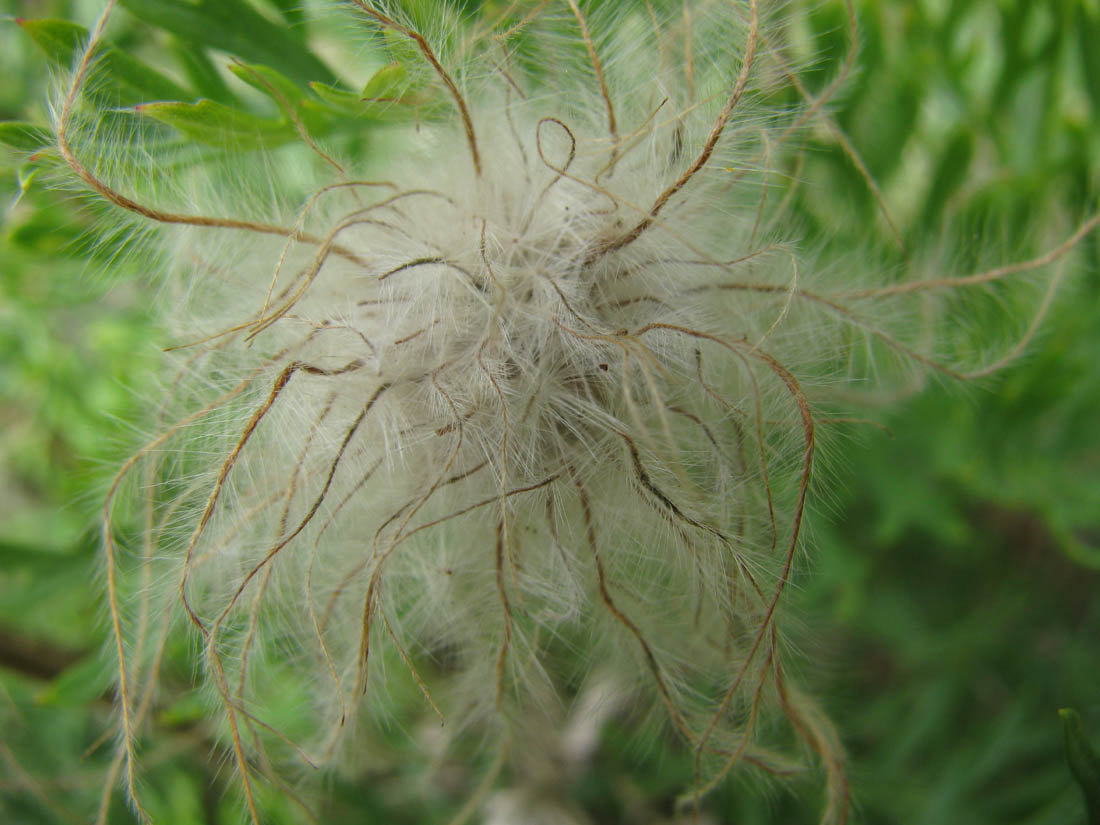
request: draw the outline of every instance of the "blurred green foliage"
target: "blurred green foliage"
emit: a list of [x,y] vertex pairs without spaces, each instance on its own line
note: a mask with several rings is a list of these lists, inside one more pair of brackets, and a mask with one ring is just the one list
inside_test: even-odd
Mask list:
[[[1074,253],[1069,277],[1038,340],[1015,366],[975,387],[931,386],[874,414],[888,432],[856,424],[837,424],[795,609],[811,626],[795,632],[807,651],[804,678],[823,695],[850,751],[855,822],[877,825],[1085,823],[1084,807],[1065,762],[1058,707],[1078,707],[1091,730],[1100,729],[1100,382],[1100,238],[1094,233]],[[1,128],[0,199],[5,206],[0,252],[0,819],[22,823],[83,822],[95,810],[113,736],[97,524],[104,484],[136,439],[124,422],[137,420],[144,374],[155,361],[156,329],[141,297],[151,287],[133,261],[103,266],[112,249],[88,241],[95,217],[85,204],[48,189],[49,154],[32,154],[43,142],[51,61],[67,62],[79,31],[74,24],[6,21],[0,23],[0,120],[27,123]],[[1063,238],[1100,195],[1100,6],[1093,0],[861,0],[857,67],[830,112],[876,181],[911,258],[960,271],[1035,254]],[[126,0],[105,53],[119,101],[178,98],[144,112],[196,140],[219,144],[236,134],[274,143],[296,137],[295,120],[337,137],[355,118],[378,116],[309,49],[296,2]],[[187,689],[189,650],[171,650],[154,734],[144,744],[146,805],[158,823],[213,823],[237,820],[222,742]],[[613,721],[604,732],[599,764],[563,792],[599,823],[667,822],[674,796],[690,781],[690,756],[660,749]],[[796,209],[813,245],[859,250],[873,227],[886,262],[905,266],[870,187],[837,137],[819,128],[809,137]],[[426,792],[422,778],[401,772],[399,741],[392,766],[364,784],[334,779],[325,822],[439,822],[460,792]],[[794,3],[795,45],[808,43],[806,85],[818,90],[835,75],[849,47],[843,3]],[[799,780],[764,807],[734,782],[707,804],[719,822],[815,822],[814,783]],[[35,20],[92,22],[98,2],[0,0],[2,13]],[[292,801],[275,794],[265,804],[272,823],[302,820]],[[369,91],[411,82],[384,68],[366,84]],[[115,794],[109,822],[129,822],[122,794]],[[250,89],[218,71],[233,57],[232,70]]]
[[1081,787],[1084,796],[1086,809],[1090,825],[1100,822],[1100,759],[1088,739],[1079,713],[1074,709],[1065,708],[1058,711],[1064,722],[1067,760],[1070,771]]

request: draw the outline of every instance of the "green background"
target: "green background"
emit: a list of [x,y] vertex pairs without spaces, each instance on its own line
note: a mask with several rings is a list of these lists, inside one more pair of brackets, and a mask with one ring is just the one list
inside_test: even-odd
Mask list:
[[[1100,725],[1100,237],[1096,232],[1073,253],[1069,277],[1037,341],[1017,364],[974,388],[939,383],[874,415],[888,430],[848,424],[835,432],[811,518],[813,527],[792,604],[802,680],[824,697],[850,755],[854,823],[909,825],[1004,823],[1066,825],[1086,822],[1084,804],[1064,761],[1059,707],[1077,707],[1094,736]],[[43,169],[24,153],[0,147],[0,672],[0,821],[16,823],[85,822],[94,810],[113,739],[102,562],[96,532],[105,483],[135,441],[127,423],[141,418],[143,376],[157,363],[156,326],[145,310],[150,287],[139,268],[107,265],[114,248],[85,240],[94,219],[80,203],[43,185]],[[1095,0],[929,0],[905,2],[857,2],[861,43],[857,67],[831,110],[882,191],[907,246],[956,263],[956,270],[1033,255],[1065,236],[1096,205],[1100,182],[1100,4]],[[296,79],[319,79],[308,55],[293,44],[233,31],[244,17],[217,19],[205,28],[155,14],[164,5],[215,15],[217,5],[130,0],[112,31],[113,44],[216,99],[246,106],[208,70],[231,53],[255,63],[275,62]],[[225,756],[185,697],[161,710],[144,749],[146,804],[159,823],[213,823],[239,820]],[[561,789],[595,823],[669,822],[673,797],[690,782],[691,759],[642,742],[608,724],[594,769]],[[805,186],[794,204],[810,245],[862,249],[869,229],[888,239],[887,227],[863,178],[835,138],[818,129],[809,142]],[[458,798],[441,791],[418,799],[423,783],[397,765],[391,774],[354,785],[333,781],[325,822],[442,823]],[[0,23],[0,118],[47,125],[47,94],[57,71],[25,30],[10,18]],[[811,823],[820,805],[817,783],[810,777],[766,790],[734,781],[710,800],[707,811],[720,823]],[[817,50],[815,67],[803,76],[812,89],[833,75],[848,46],[841,3],[792,4],[796,27]],[[94,20],[99,2],[0,0],[0,11],[13,17]],[[272,21],[296,21],[296,4],[256,0],[269,32],[292,31]],[[270,822],[299,822],[299,810],[274,796],[267,805]],[[177,649],[167,669],[187,679],[187,649]],[[130,821],[120,793],[109,821]]]

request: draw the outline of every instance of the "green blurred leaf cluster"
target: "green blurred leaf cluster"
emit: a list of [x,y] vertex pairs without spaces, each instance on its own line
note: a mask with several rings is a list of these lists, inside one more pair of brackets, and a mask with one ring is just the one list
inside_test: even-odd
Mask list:
[[1067,762],[1071,772],[1081,787],[1085,799],[1085,803],[1090,825],[1100,822],[1100,758],[1089,742],[1079,713],[1073,709],[1062,709],[1058,712],[1064,721]]
[[[132,15],[133,39],[152,29],[151,40],[162,42],[172,56],[171,77],[161,67],[164,51],[140,59],[107,41],[96,47],[91,88],[100,100],[167,125],[191,141],[220,149],[269,149],[298,139],[304,131],[314,137],[361,134],[365,123],[427,116],[439,111],[439,98],[428,86],[426,75],[411,76],[408,66],[419,57],[402,38],[387,36],[378,45],[379,60],[391,59],[375,69],[359,92],[346,87],[310,49],[301,13],[277,3],[286,23],[275,22],[243,0],[203,0],[193,3],[170,0],[127,0],[119,4]],[[86,27],[67,19],[36,17],[16,21],[50,64],[63,71],[72,67],[90,33]],[[0,141],[21,150],[43,146],[41,127],[12,123],[0,135]],[[245,85],[232,86],[220,64]],[[268,104],[248,94],[248,87]]]
[[[1100,425],[1100,240],[1094,234],[1074,255],[1072,276],[1036,344],[1012,370],[975,388],[932,386],[879,418],[893,436],[850,423],[828,432],[833,459],[796,608],[811,621],[806,679],[823,693],[850,750],[856,821],[868,825],[970,823],[1081,825],[1086,813],[1063,756],[1058,707],[1079,707],[1091,731],[1100,729]],[[94,214],[37,184],[35,153],[52,142],[45,107],[48,73],[69,67],[97,3],[0,0],[0,11],[23,20],[0,25],[0,197],[5,207],[0,254],[0,717],[0,820],[25,823],[87,822],[112,755],[109,689],[99,651],[105,636],[96,529],[105,480],[137,439],[120,422],[134,420],[158,335],[142,307],[143,273],[122,259],[103,277],[105,249],[88,245]],[[1100,8],[1094,0],[1021,0],[860,0],[858,67],[830,112],[879,186],[910,256],[925,253],[959,271],[1034,254],[1096,205],[1100,186]],[[199,144],[248,150],[298,140],[300,129],[360,153],[374,121],[430,115],[440,100],[405,43],[375,36],[371,61],[357,77],[339,77],[320,59],[298,4],[281,0],[126,0],[97,67],[96,93]],[[221,764],[225,735],[207,721],[204,700],[187,691],[189,650],[171,650],[168,686],[145,751],[147,805],[159,823],[232,822],[238,813]],[[596,768],[562,791],[598,822],[662,821],[691,772],[691,754],[662,751],[654,739],[613,723],[605,731]],[[870,228],[883,238],[882,257],[903,266],[877,202],[849,152],[828,130],[815,130],[808,141],[803,177],[820,183],[797,190],[795,209],[813,244],[840,250],[862,249]],[[366,783],[334,778],[325,822],[441,823],[461,789],[426,789],[423,777],[401,772],[403,738],[398,733]],[[820,90],[838,70],[849,47],[842,2],[794,3],[793,47],[806,46],[806,84]],[[814,821],[813,783],[796,780],[765,809],[733,783],[709,801],[715,817],[748,825]],[[272,823],[302,821],[293,803],[275,793],[264,802]],[[288,674],[276,713],[293,728],[297,686]],[[119,793],[107,821],[125,823],[130,816]],[[412,683],[392,690],[418,700]]]

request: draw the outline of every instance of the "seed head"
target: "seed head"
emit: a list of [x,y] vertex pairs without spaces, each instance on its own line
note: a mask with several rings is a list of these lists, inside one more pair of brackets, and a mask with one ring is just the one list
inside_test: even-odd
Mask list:
[[[778,610],[796,558],[826,390],[850,390],[866,350],[891,352],[914,368],[963,377],[967,368],[938,360],[927,342],[928,294],[991,282],[1049,259],[973,276],[878,285],[868,267],[824,267],[790,238],[779,172],[803,128],[825,118],[825,103],[844,76],[817,98],[804,91],[785,53],[783,23],[749,2],[650,3],[611,10],[575,2],[513,3],[500,18],[459,20],[445,8],[421,15],[390,4],[353,0],[351,24],[415,79],[392,99],[391,124],[365,126],[371,153],[344,158],[296,121],[302,142],[268,159],[269,192],[250,192],[210,170],[167,172],[154,204],[124,190],[138,184],[103,154],[83,94],[93,51],[89,48],[58,114],[58,149],[84,186],[112,206],[160,226],[161,258],[168,261],[162,307],[179,354],[154,439],[127,464],[111,492],[106,530],[129,788],[135,793],[135,747],[166,641],[179,631],[201,640],[203,675],[224,719],[252,816],[259,821],[252,785],[288,758],[353,771],[377,758],[369,735],[382,723],[408,724],[407,690],[419,691],[454,749],[491,741],[521,769],[534,736],[547,743],[575,698],[603,690],[633,720],[694,753],[693,804],[736,769],[782,775],[793,769],[764,736],[778,718],[824,768],[829,794],[824,821],[844,821],[847,805],[842,755],[827,718],[786,678]],[[121,547],[111,513],[124,488],[145,508],[140,541]],[[297,691],[300,722],[275,729],[265,709]],[[798,108],[768,105],[788,81],[804,94]]]

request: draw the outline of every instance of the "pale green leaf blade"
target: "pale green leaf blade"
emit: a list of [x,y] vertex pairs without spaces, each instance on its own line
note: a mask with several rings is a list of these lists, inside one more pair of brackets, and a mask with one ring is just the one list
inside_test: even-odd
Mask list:
[[200,0],[194,4],[175,0],[121,0],[120,5],[142,20],[165,29],[198,46],[224,51],[248,61],[280,66],[287,75],[302,83],[313,81],[333,83],[336,76],[303,43],[290,29],[273,23],[250,6],[237,0]]
[[138,113],[173,127],[198,142],[214,146],[236,149],[250,149],[280,145],[294,139],[296,135],[294,128],[287,121],[265,118],[243,112],[210,100],[201,100],[193,104],[172,102],[143,105],[135,108]]
[[0,123],[0,143],[11,148],[24,152],[33,152],[52,145],[55,138],[49,129],[31,123],[19,121],[5,121]]
[[1066,756],[1071,773],[1083,791],[1089,825],[1100,825],[1100,758],[1094,750],[1086,737],[1083,723],[1077,710],[1066,708],[1058,711],[1064,723]]
[[[100,43],[94,50],[96,83],[92,85],[102,94],[117,94],[119,102],[125,105],[152,100],[187,100],[193,98],[193,94],[153,68],[105,43]],[[88,30],[70,21],[50,19],[23,20],[18,23],[51,62],[67,70],[79,56],[88,39]]]

